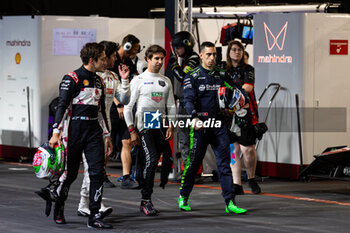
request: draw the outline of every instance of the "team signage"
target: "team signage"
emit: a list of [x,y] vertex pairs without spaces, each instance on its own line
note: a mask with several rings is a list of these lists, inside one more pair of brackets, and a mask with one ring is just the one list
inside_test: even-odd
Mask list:
[[[264,56],[258,56],[258,63],[290,63],[294,62],[292,56],[285,55],[283,52],[286,38],[288,24],[287,20],[282,27],[279,32],[274,34],[269,27],[265,21],[263,24],[267,49],[269,52],[269,54]],[[280,55],[273,53],[275,51],[282,51],[283,54]]]

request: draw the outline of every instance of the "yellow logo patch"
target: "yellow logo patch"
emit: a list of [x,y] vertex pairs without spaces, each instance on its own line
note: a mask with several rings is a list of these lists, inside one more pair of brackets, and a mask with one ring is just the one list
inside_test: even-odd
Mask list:
[[21,58],[21,57],[20,53],[16,53],[15,58],[16,64],[20,64]]

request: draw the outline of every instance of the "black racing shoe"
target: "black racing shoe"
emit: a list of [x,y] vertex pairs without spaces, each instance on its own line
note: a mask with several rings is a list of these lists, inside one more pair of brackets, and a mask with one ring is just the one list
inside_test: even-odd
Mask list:
[[41,188],[41,190],[39,191],[34,192],[46,201],[52,201],[50,194],[50,192],[48,188]]
[[56,224],[66,224],[66,223],[64,215],[64,202],[58,200],[55,202],[54,213],[53,218]]
[[146,215],[147,216],[157,216],[159,212],[157,209],[155,209],[151,201],[152,200],[142,200],[141,203],[140,208],[140,212]]
[[127,176],[125,177],[124,175],[124,177],[121,184],[121,189],[139,189],[139,185],[133,180],[129,177],[131,176]]
[[235,195],[244,195],[244,191],[242,185],[234,184],[234,191]]
[[248,184],[254,194],[258,194],[261,193],[261,189],[253,177],[252,179],[248,179]]
[[101,219],[101,215],[100,213],[98,214],[93,215],[95,216],[90,216],[87,223],[87,227],[89,228],[106,229],[111,229],[112,227],[112,225],[105,223],[104,222],[102,217]]
[[45,200],[48,201],[54,201],[58,199],[58,195],[55,189],[51,189],[48,187],[44,187],[43,189],[42,187],[40,191],[36,191],[35,193]]

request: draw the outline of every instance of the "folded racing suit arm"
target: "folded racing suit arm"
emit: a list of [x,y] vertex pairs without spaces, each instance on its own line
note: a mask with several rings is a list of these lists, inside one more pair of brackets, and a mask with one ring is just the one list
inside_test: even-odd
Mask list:
[[[99,110],[98,115],[99,123],[103,131],[104,138],[105,137],[110,136],[109,125],[108,127],[106,111],[105,100],[105,92],[106,91],[102,91],[101,97],[99,101]],[[102,77],[101,79],[98,75],[96,78],[100,78],[102,84],[103,82],[104,84]],[[104,90],[104,86],[103,89]]]
[[78,78],[74,72],[73,72],[64,76],[61,83],[60,82],[59,93],[59,97],[57,109],[55,116],[55,120],[53,126],[53,132],[59,134],[63,129],[64,124],[64,120],[66,119],[68,113],[68,109],[72,102],[77,84],[78,82]]
[[123,79],[122,78],[120,83],[118,79],[118,84],[115,92],[114,95],[120,103],[120,104],[125,105],[126,105],[129,103],[130,99],[130,95],[131,95],[130,91],[130,87],[129,80],[127,79],[125,80]]
[[130,90],[131,94],[130,96],[130,100],[128,104],[124,106],[124,117],[126,124],[128,127],[134,124],[133,113],[133,108],[138,98],[139,92],[139,82],[137,77],[134,77],[130,83]]
[[186,75],[184,81],[183,91],[184,97],[184,106],[187,113],[187,114],[191,115],[192,120],[193,119],[198,117],[197,110],[196,112],[195,105],[195,82],[194,78],[190,75]]

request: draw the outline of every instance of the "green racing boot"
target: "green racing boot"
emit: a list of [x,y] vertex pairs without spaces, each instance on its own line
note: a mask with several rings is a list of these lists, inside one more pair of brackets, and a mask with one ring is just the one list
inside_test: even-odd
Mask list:
[[178,199],[179,208],[183,211],[191,211],[191,208],[188,203],[188,197],[185,197],[180,195]]
[[242,208],[237,207],[231,199],[230,201],[227,205],[226,203],[226,207],[225,209],[226,213],[244,214],[245,212],[246,214],[247,210]]

